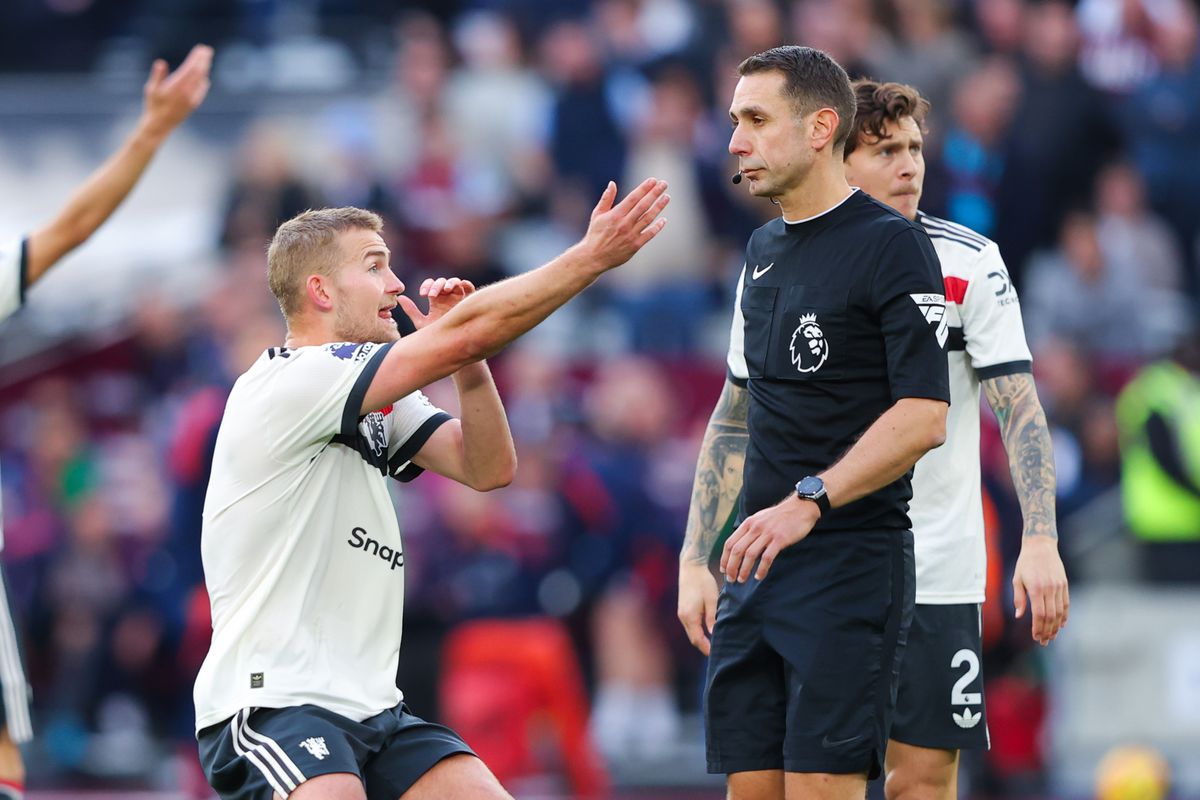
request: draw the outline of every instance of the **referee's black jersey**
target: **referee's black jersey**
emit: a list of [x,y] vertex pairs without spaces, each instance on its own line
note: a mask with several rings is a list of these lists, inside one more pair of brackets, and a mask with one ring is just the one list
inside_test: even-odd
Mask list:
[[[731,380],[749,388],[749,441],[744,472],[742,518],[782,501],[801,477],[820,472],[835,463],[882,413],[903,397],[949,400],[943,284],[938,258],[924,229],[860,191],[854,191],[844,202],[821,215],[793,224],[778,218],[758,229],[750,238],[731,334],[729,366]],[[911,471],[902,478],[864,498],[828,513],[814,530],[873,529],[909,529],[907,504],[911,496]]]

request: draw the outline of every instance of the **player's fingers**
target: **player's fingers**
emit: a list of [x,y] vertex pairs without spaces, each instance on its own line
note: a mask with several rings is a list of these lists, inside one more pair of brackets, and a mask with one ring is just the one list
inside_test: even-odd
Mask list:
[[433,278],[425,278],[422,283],[419,290],[419,296],[428,296],[429,290],[433,283]]
[[1069,594],[1069,584],[1064,583],[1061,590],[1063,599],[1063,609],[1062,626],[1065,626],[1069,616],[1070,599]]
[[[633,209],[658,185],[659,181],[653,178],[647,178],[618,203],[614,207],[615,212],[622,218],[628,217]],[[634,220],[641,214],[633,216]]]
[[434,299],[441,295],[444,289],[446,280],[445,278],[438,278],[434,280],[429,292],[430,299]]
[[714,629],[716,620],[718,603],[715,588],[707,594],[711,595],[706,597],[705,608],[705,621],[706,629],[710,636]]
[[780,551],[780,548],[777,542],[773,541],[764,549],[759,561],[759,566],[755,574],[756,579],[761,580],[765,579],[775,559]]
[[644,229],[650,225],[666,207],[670,201],[670,194],[663,193],[659,195],[652,205],[638,218],[637,225],[640,229]]
[[723,570],[728,580],[735,580],[741,566],[742,556],[754,538],[748,526],[744,523],[727,541],[722,560]]
[[451,295],[457,293],[457,288],[460,282],[458,278],[451,277],[451,278],[446,279],[443,289],[443,294]]
[[659,218],[652,224],[642,231],[638,238],[635,241],[635,246],[639,249],[660,233],[665,227],[667,223],[667,218]]
[[701,627],[699,617],[688,611],[680,611],[679,617],[688,638],[692,645],[706,655],[708,654],[708,650],[709,644],[708,639]]
[[418,327],[424,324],[425,320],[425,316],[411,299],[404,295],[398,295],[398,304],[407,317]]
[[1018,576],[1014,576],[1012,583],[1013,587],[1013,598],[1014,602],[1015,618],[1020,619],[1024,616],[1026,609],[1026,600],[1024,583]]
[[156,91],[162,83],[167,71],[167,63],[162,59],[155,59],[152,65],[150,73],[145,86],[146,91],[151,92]]
[[1046,599],[1043,591],[1036,588],[1030,594],[1030,608],[1032,616],[1032,624],[1031,628],[1034,638],[1040,643],[1045,644],[1046,614]]
[[464,295],[469,295],[476,291],[476,288],[473,282],[464,279],[461,283]]
[[610,181],[603,192],[598,202],[591,213],[591,220],[612,208],[617,189],[615,182]]
[[[634,220],[636,224],[640,222],[644,216],[648,213],[658,200],[660,200],[667,190],[667,182],[659,180],[655,182],[648,192],[642,197],[639,200],[628,213],[628,218]],[[641,226],[649,223],[648,218]]]

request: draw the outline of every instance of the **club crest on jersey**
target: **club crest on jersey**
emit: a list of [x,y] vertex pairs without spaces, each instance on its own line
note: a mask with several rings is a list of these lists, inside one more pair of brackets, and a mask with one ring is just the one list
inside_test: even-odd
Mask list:
[[374,411],[367,414],[362,420],[359,427],[361,435],[374,456],[378,458],[383,456],[387,450],[388,442],[384,413],[380,411]]
[[816,318],[816,313],[801,315],[799,327],[793,332],[790,343],[791,360],[800,373],[809,373],[817,371],[827,360],[829,353],[828,341]]
[[309,737],[298,744],[310,753],[309,754],[321,761],[331,753],[326,744],[324,737]]
[[945,296],[941,294],[918,293],[909,295],[918,307],[927,322],[936,326],[936,337],[940,347],[944,348],[948,337],[948,321],[946,317],[946,311]]

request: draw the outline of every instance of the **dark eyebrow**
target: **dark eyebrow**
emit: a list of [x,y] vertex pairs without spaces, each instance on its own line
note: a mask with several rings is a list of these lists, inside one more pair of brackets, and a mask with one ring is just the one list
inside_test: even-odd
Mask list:
[[769,116],[764,108],[756,105],[742,107],[736,114],[731,108],[729,113],[731,119],[736,119],[740,116]]

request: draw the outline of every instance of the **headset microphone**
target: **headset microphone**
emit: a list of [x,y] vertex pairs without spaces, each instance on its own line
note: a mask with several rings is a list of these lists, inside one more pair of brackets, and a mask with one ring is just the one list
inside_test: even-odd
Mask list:
[[732,177],[731,180],[734,185],[737,185],[741,183],[743,178],[741,171],[737,171]]

